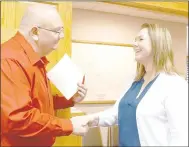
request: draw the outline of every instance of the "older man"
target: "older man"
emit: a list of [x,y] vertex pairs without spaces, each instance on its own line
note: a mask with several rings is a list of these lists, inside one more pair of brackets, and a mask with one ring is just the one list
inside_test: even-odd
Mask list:
[[71,100],[67,100],[63,97],[53,96],[51,94],[49,81],[46,76],[46,72],[45,67],[48,62],[45,56],[55,49],[57,48],[59,40],[64,37],[63,30],[63,24],[59,15],[55,8],[47,6],[36,5],[28,8],[21,22],[19,30],[13,38],[1,45],[1,120],[1,146],[52,146],[56,136],[66,136],[72,133],[78,135],[83,135],[87,132],[88,128],[82,125],[81,120],[79,124],[77,119],[65,119],[59,118],[54,115],[54,109],[72,107],[76,102],[80,102],[85,96],[87,91],[84,85],[78,83],[78,92]]

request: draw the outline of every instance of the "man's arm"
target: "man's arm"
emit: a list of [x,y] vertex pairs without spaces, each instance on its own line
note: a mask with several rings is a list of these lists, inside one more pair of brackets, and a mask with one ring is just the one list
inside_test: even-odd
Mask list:
[[73,107],[75,103],[74,102],[72,99],[67,100],[64,96],[60,96],[56,95],[54,96],[53,97],[54,105],[54,109],[63,109],[71,107]]
[[73,130],[72,122],[68,119],[63,119],[53,116],[49,114],[40,112],[40,110],[33,106],[32,102],[32,98],[31,98],[29,93],[30,89],[27,84],[26,76],[21,68],[18,63],[18,62],[12,59],[5,59],[1,61],[1,110],[2,126],[2,133],[14,134],[21,137],[27,137],[45,135],[50,133],[54,136],[62,136],[71,134]]

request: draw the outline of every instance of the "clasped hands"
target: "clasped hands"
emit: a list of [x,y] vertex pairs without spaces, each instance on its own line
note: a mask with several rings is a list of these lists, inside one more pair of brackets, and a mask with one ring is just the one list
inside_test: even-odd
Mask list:
[[[91,114],[93,115],[79,116],[78,116],[71,118],[71,121],[73,126],[73,130],[72,134],[77,135],[84,136],[88,131],[90,127],[93,127],[98,126],[99,119],[100,118],[96,115]],[[72,97],[72,99],[75,103],[79,103],[80,102],[85,98],[87,91],[87,89],[84,84],[85,80],[85,76],[83,77],[83,81],[82,83],[78,83],[78,90],[76,94]]]
[[76,135],[85,136],[85,135],[88,131],[90,127],[93,127],[98,126],[99,121],[99,117],[94,115],[87,115],[85,116],[78,116],[71,118],[72,123],[73,127],[73,130],[72,134]]

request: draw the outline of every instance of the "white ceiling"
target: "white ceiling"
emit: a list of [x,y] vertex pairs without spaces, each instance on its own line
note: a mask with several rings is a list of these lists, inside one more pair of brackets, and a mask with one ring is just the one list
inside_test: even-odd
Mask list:
[[137,16],[139,17],[155,19],[169,21],[174,22],[178,22],[186,24],[188,24],[188,18],[185,17],[168,14],[157,12],[149,11],[136,8],[135,8],[124,6],[114,4],[110,4],[101,2],[74,2],[73,0],[72,4],[73,8],[83,9],[95,11],[99,11],[111,13],[118,14],[133,16]]

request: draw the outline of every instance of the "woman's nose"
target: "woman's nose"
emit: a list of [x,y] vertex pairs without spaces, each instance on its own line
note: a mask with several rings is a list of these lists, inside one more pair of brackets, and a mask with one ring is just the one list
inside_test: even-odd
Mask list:
[[138,47],[138,42],[136,41],[135,40],[133,46],[134,48]]

